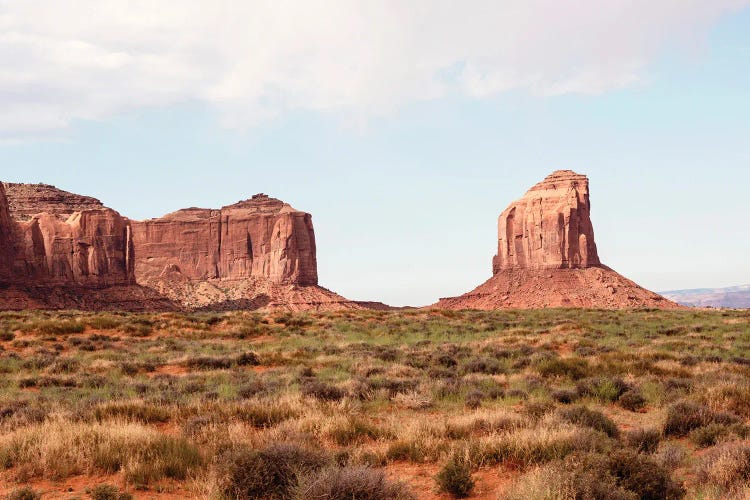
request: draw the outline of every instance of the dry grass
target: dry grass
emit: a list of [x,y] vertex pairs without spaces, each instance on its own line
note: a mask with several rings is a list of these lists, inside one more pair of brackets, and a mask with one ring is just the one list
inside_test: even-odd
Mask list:
[[[742,498],[750,483],[747,446],[750,400],[750,314],[741,312],[548,310],[483,312],[425,311],[282,314],[85,314],[74,312],[0,313],[0,481],[23,482],[107,475],[120,490],[146,489],[154,496],[177,487],[187,496],[216,497],[223,495],[251,497],[403,498],[428,495],[440,488],[457,496],[488,489],[483,479],[490,470],[512,478],[490,494],[505,498],[678,498],[684,492],[688,498]],[[387,479],[397,470],[405,484]],[[429,469],[427,490],[419,481]],[[99,496],[119,493],[102,488]]]

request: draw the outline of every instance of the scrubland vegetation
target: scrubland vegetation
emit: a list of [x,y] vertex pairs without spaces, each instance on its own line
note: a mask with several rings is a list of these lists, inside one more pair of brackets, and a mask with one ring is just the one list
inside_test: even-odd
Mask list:
[[750,490],[750,311],[622,311],[541,310],[485,312],[422,311],[309,313],[135,314],[56,312],[0,313],[0,485],[7,498],[194,498],[391,499],[467,497],[525,499],[693,499],[749,498]]

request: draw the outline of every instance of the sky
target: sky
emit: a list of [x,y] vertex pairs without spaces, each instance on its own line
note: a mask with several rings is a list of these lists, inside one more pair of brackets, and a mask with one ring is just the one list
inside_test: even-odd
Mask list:
[[394,305],[423,305],[470,290],[491,276],[499,212],[554,169],[571,169],[590,176],[593,225],[602,262],[653,291],[750,284],[750,0],[360,0],[252,1],[0,0],[0,181],[42,182],[99,199],[134,220],[155,217],[188,206],[221,207],[263,191],[314,215],[320,284],[354,300],[378,300]]

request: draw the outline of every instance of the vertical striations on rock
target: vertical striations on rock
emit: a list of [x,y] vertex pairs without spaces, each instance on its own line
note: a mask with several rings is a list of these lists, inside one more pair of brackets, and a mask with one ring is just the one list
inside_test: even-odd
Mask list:
[[590,208],[588,178],[569,170],[558,170],[530,189],[524,196],[509,206],[498,218],[498,252],[493,261],[493,274],[509,269],[565,269],[594,267],[600,265],[590,215]]
[[645,307],[674,308],[679,306],[623,277],[600,262],[590,216],[589,185],[587,177],[568,170],[561,170],[553,173],[530,189],[526,194],[503,211],[498,220],[498,253],[493,259],[493,276],[474,290],[461,296],[439,299],[438,307],[453,309],[487,309],[560,307],[631,308]]
[[311,215],[294,209],[288,204],[262,194],[218,210],[191,208],[146,221],[130,221],[93,198],[70,193],[45,184],[8,184],[7,194],[0,183],[0,284],[0,309],[51,308],[155,310],[173,310],[178,308],[219,310],[246,309],[322,310],[365,307],[318,286],[315,238]]
[[73,194],[45,184],[26,185],[9,183],[0,195],[0,226],[9,228],[0,234],[0,242],[3,246],[2,259],[11,261],[11,270],[6,281],[16,284],[39,286],[57,286],[68,285],[98,287],[135,284],[134,269],[132,259],[133,245],[128,221],[115,211],[105,207],[96,199]]
[[148,280],[168,272],[178,273],[190,280],[264,278],[275,284],[291,284],[303,286],[318,285],[314,230],[310,214],[296,210],[281,201],[262,194],[218,210],[192,208],[180,210],[160,218],[143,221],[131,221],[136,249],[136,275],[139,280]]

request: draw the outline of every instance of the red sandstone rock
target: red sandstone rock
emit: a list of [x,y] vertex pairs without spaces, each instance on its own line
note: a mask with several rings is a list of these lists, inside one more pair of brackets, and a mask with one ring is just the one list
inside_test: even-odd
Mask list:
[[493,262],[493,272],[509,269],[547,269],[584,268],[600,265],[591,221],[588,182],[587,177],[567,170],[555,172],[533,187],[520,199],[512,204],[500,215],[498,223],[498,252]]
[[234,280],[255,277],[265,278],[274,284],[317,285],[317,269],[314,233],[310,214],[298,211],[279,200],[258,194],[251,199],[218,210],[190,208],[171,213],[161,218],[142,221],[131,221],[136,249],[136,275],[139,282],[151,281],[167,270],[180,273],[190,280],[223,279]]
[[493,260],[493,277],[473,291],[458,297],[440,299],[436,307],[452,309],[479,309],[569,307],[604,308],[610,309],[651,307],[658,308],[678,308],[677,304],[641,287],[600,263],[590,217],[588,178],[568,170],[555,172],[533,187],[519,200],[510,205],[499,217],[498,232],[498,253]]
[[51,185],[41,184],[6,183],[5,188],[9,202],[9,207],[12,217],[18,220],[28,220],[34,215],[42,213],[53,214],[64,221],[75,212],[79,211],[100,209],[104,207],[100,200],[90,197],[76,194],[61,190]]
[[65,222],[53,214],[42,213],[17,224],[17,233],[14,282],[35,284],[58,285],[76,284],[96,287],[131,284],[135,282],[134,273],[133,246],[130,227],[126,220],[112,209],[103,208],[73,213]]
[[311,216],[275,199],[263,195],[217,210],[190,208],[144,222],[130,221],[92,198],[76,195],[45,185],[11,184],[7,194],[0,183],[0,280],[5,285],[0,290],[0,309],[52,308],[154,310],[198,309],[217,310],[242,309],[323,310],[366,308],[317,285],[316,249]]
[[7,282],[10,278],[15,253],[13,236],[14,232],[14,224],[10,215],[8,204],[4,187],[0,182],[0,281]]

